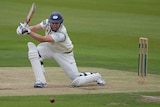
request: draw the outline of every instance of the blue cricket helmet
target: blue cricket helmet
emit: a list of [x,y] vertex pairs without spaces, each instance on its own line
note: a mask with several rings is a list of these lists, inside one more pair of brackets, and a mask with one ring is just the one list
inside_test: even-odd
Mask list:
[[53,12],[53,14],[52,12],[49,18],[48,17],[49,22],[60,23],[64,22],[63,21],[63,18],[61,14],[62,13],[57,12]]

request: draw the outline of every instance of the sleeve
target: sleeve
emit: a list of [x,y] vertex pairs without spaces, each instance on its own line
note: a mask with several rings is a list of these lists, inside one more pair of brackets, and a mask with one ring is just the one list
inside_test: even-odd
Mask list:
[[61,33],[55,32],[57,33],[53,33],[51,36],[54,40],[56,42],[61,42],[65,41],[66,37],[63,33]]
[[48,19],[44,20],[40,23],[40,24],[43,29],[45,29],[47,27],[48,23]]

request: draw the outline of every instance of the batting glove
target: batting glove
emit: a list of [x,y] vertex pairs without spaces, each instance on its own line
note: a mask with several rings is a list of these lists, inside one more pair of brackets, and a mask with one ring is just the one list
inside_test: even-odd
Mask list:
[[[16,32],[18,35],[22,35],[23,33],[23,35],[28,34],[30,33],[30,31],[26,22],[22,22],[24,23],[20,23],[20,24],[17,28]],[[28,32],[29,33],[27,33],[27,32]]]
[[22,32],[21,26],[18,26],[16,30],[16,32],[19,36],[20,34],[21,36]]
[[22,33],[23,35],[30,34],[31,30],[27,27],[23,27],[25,28],[22,28]]

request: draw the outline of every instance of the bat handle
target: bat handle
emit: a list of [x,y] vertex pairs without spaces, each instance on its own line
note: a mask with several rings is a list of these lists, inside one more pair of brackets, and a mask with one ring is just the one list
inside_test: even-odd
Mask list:
[[27,19],[25,21],[27,25],[30,21],[30,19]]

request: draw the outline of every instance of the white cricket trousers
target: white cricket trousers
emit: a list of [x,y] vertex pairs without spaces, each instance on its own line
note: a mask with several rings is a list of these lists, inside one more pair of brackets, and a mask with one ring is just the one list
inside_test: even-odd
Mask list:
[[[37,49],[40,55],[43,60],[46,59],[51,59],[56,61],[64,71],[68,77],[72,80],[74,80],[77,76],[78,78],[79,74],[77,66],[75,61],[73,52],[69,53],[58,52],[53,49],[50,45],[51,44],[45,43],[40,43],[37,47]],[[58,71],[53,71],[56,72]]]

